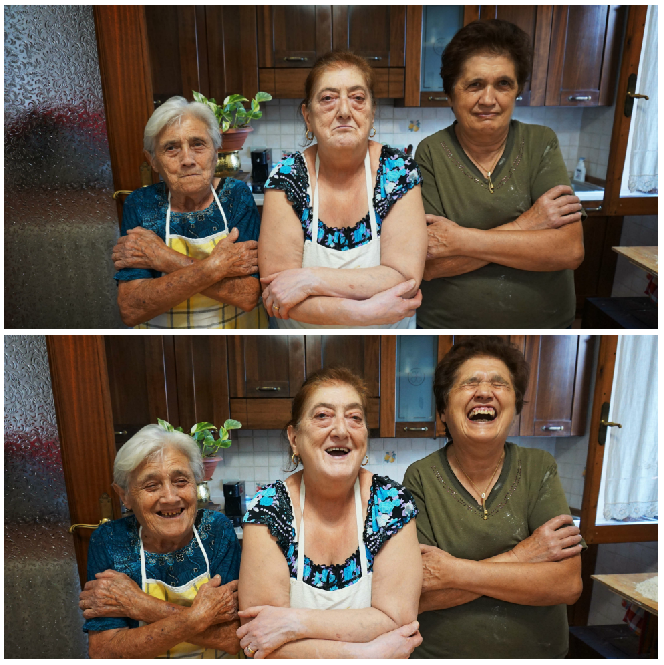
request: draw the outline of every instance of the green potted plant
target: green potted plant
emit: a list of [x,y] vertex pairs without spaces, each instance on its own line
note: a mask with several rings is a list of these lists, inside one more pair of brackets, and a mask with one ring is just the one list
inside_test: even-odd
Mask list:
[[219,124],[222,135],[222,151],[232,151],[241,149],[249,132],[254,131],[248,124],[254,119],[262,118],[262,113],[259,103],[271,100],[272,96],[268,93],[258,91],[255,97],[251,102],[249,111],[244,107],[244,103],[250,100],[239,94],[233,94],[226,97],[220,106],[213,98],[208,99],[199,92],[193,91],[194,100],[207,105],[213,112]]

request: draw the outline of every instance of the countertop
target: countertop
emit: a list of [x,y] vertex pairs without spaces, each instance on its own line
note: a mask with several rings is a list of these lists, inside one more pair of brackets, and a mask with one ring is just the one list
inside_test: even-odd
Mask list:
[[611,248],[615,252],[624,256],[632,263],[638,267],[655,276],[658,275],[658,246],[635,246],[631,247],[619,246],[615,246]]
[[610,590],[654,615],[657,616],[658,612],[658,602],[645,597],[637,592],[635,588],[637,584],[653,577],[657,576],[657,573],[643,573],[639,574],[614,574],[592,575],[591,579],[595,580],[607,586]]

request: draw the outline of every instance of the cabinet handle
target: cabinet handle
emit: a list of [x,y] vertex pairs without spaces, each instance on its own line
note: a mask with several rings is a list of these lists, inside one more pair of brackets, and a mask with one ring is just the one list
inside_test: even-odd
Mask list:
[[439,97],[429,96],[428,99],[430,101],[448,101],[448,97]]
[[279,387],[264,386],[262,387],[257,387],[256,390],[259,391],[279,391],[282,389]]
[[565,428],[562,426],[556,426],[546,425],[541,427],[542,431],[561,431]]
[[515,101],[523,101],[523,97],[524,96],[521,95],[517,96]]
[[428,431],[428,427],[403,427],[404,431]]
[[368,56],[364,58],[367,60],[372,60],[377,61],[382,60],[382,57],[380,56]]
[[572,95],[574,96],[569,96],[568,99],[570,101],[589,101],[593,98],[592,97],[588,95]]
[[289,57],[284,57],[283,60],[289,62],[301,62],[306,61],[309,59],[307,57],[297,56],[287,56]]
[[594,212],[602,210],[602,206],[598,206],[600,207],[586,208],[583,209],[587,212]]
[[120,431],[116,431],[113,433],[117,436],[122,436],[127,435],[127,431],[126,430],[122,430]]

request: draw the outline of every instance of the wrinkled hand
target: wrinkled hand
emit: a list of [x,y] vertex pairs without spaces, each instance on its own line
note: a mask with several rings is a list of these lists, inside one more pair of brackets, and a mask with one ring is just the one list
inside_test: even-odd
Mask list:
[[301,302],[314,293],[314,275],[312,271],[306,268],[284,270],[260,279],[264,287],[262,298],[268,315],[281,319],[287,319],[290,309]]
[[242,277],[258,273],[258,243],[254,241],[236,242],[240,232],[234,227],[227,236],[219,241],[206,260],[218,268],[221,274],[220,279],[228,277]]
[[[520,542],[512,551],[521,563],[554,562],[569,558],[581,552],[582,548],[580,544],[581,538],[579,529],[574,525],[571,515],[560,515],[553,518],[535,530],[532,535]],[[571,526],[563,526],[567,524]]]
[[370,323],[366,325],[378,325],[395,323],[415,314],[422,301],[422,295],[420,289],[413,298],[404,298],[405,294],[412,290],[417,283],[413,280],[407,280],[385,291],[379,293],[361,302],[363,317]]
[[580,199],[575,195],[571,187],[564,185],[559,185],[549,190],[536,201],[533,206],[515,221],[523,230],[541,230],[558,228],[581,220],[581,208]]
[[141,227],[136,227],[128,231],[126,236],[121,236],[112,251],[112,260],[116,270],[127,268],[137,268],[163,271],[164,260],[170,250],[157,234]]
[[427,259],[434,259],[460,255],[463,255],[458,238],[459,232],[462,228],[454,222],[444,217],[429,214],[425,214],[425,218],[427,225],[428,242],[427,249]]
[[449,588],[453,588],[453,581],[452,564],[456,558],[442,549],[424,544],[420,544],[420,549],[422,557],[423,573],[423,580],[421,594],[429,591]]
[[243,618],[252,618],[252,620],[239,628],[236,635],[240,638],[240,645],[244,651],[247,647],[255,654],[246,653],[254,658],[264,658],[282,645],[300,638],[301,625],[298,620],[297,609],[268,606],[256,606],[240,611],[239,616]]
[[95,575],[95,579],[87,582],[79,597],[79,606],[83,611],[83,615],[86,620],[99,617],[124,617],[135,618],[132,613],[136,609],[139,596],[143,594],[142,590],[131,578],[124,574],[113,570],[106,570]]
[[408,658],[414,649],[422,643],[422,637],[419,631],[419,623],[416,621],[383,634],[366,644],[367,658],[404,659]]
[[237,581],[232,581],[225,585],[221,585],[221,578],[218,574],[209,581],[201,586],[192,604],[191,609],[202,622],[202,629],[221,623],[225,623],[237,619]]

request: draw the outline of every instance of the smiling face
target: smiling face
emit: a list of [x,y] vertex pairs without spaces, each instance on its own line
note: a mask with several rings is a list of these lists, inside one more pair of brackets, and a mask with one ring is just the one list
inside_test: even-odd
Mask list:
[[124,493],[121,488],[116,488],[125,506],[133,511],[139,523],[143,528],[142,536],[146,550],[160,552],[173,551],[186,545],[194,535],[192,529],[196,513],[196,482],[187,456],[177,448],[168,447],[163,450],[163,454],[146,459],[131,473],[128,491]]
[[370,92],[361,71],[352,65],[340,68],[329,68],[319,76],[309,106],[303,105],[302,111],[308,131],[312,131],[321,146],[354,147],[361,144],[366,146],[373,123],[375,112]]
[[454,441],[467,441],[473,443],[497,443],[504,444],[516,414],[515,403],[515,392],[509,370],[504,362],[496,358],[479,356],[468,360],[460,366],[449,394],[446,408],[441,418],[446,424]]
[[154,159],[146,152],[146,157],[154,169],[161,175],[169,189],[173,198],[177,200],[189,196],[197,196],[210,193],[210,187],[213,180],[217,157],[206,123],[192,115],[186,115],[163,129],[157,136]]
[[518,90],[515,66],[511,58],[506,56],[476,55],[466,59],[462,72],[457,81],[452,96],[452,107],[458,122],[466,133],[471,134],[490,135],[495,132],[505,131],[511,119]]
[[303,410],[303,415],[297,427],[290,426],[288,430],[289,439],[293,452],[301,458],[304,469],[312,474],[338,478],[356,478],[367,451],[368,431],[360,396],[354,388],[345,384],[333,384],[320,386],[310,397]]

